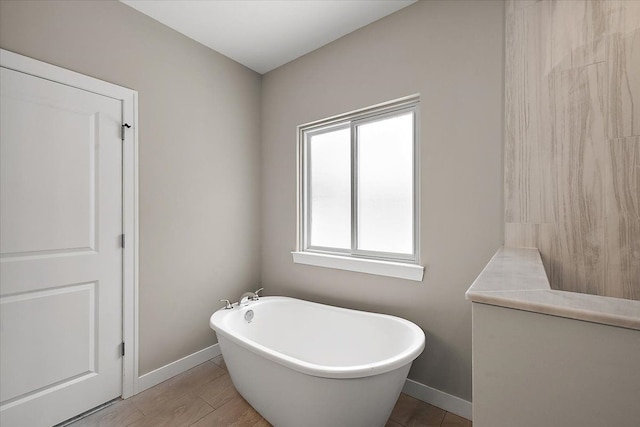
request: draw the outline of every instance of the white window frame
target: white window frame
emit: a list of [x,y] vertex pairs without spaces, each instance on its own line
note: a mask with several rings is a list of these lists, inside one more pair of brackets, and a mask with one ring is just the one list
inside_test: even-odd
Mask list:
[[[419,95],[415,95],[322,120],[297,126],[298,181],[297,250],[292,252],[295,263],[312,265],[421,281],[423,276],[424,268],[420,266],[419,239],[420,233],[419,220],[420,216],[419,163]],[[357,222],[357,169],[358,165],[357,140],[357,129],[360,125],[408,113],[413,113],[413,237],[413,254],[405,254],[371,251],[358,249]],[[350,129],[351,141],[351,248],[345,249],[311,246],[309,242],[311,226],[309,212],[310,189],[307,175],[309,170],[310,158],[308,148],[309,137],[342,129]]]

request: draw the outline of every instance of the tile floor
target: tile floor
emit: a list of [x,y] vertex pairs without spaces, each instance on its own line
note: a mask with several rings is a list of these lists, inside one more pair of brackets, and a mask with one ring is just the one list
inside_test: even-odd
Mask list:
[[[127,400],[122,400],[70,425],[74,427],[96,426],[105,427],[127,426],[136,427],[169,427],[191,426],[198,427],[223,426],[256,427],[271,426],[268,422],[247,403],[236,391],[226,370],[223,358],[219,356],[211,360],[151,388]],[[404,394],[401,394],[386,427],[432,427],[472,427],[470,421]]]

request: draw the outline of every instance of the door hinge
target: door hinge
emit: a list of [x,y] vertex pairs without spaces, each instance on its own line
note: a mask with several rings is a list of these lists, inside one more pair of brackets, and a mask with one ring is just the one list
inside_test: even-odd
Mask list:
[[122,234],[121,237],[121,247],[124,248],[125,248],[125,234]]
[[121,356],[124,356],[125,354],[125,344],[126,343],[122,342],[121,347]]
[[121,139],[124,143],[125,137],[125,132],[126,128],[131,128],[131,125],[124,123],[121,128]]

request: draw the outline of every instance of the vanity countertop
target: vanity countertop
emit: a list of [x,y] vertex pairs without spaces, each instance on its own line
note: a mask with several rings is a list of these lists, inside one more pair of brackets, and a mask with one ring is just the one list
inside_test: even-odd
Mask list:
[[555,290],[551,289],[538,249],[532,248],[510,248],[504,247],[499,249],[466,292],[466,298],[476,303],[481,303],[539,313],[603,324],[631,329],[640,330],[640,301],[615,298]]

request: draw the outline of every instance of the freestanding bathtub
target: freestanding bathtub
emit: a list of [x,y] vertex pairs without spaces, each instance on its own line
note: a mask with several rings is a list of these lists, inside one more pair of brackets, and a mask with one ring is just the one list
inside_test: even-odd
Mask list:
[[263,417],[276,427],[365,427],[384,426],[401,391],[413,360],[424,350],[425,338],[423,331],[413,323],[397,317],[334,307],[286,297],[264,297],[244,305],[216,311],[210,318],[210,326],[216,331],[223,356],[236,389]]

